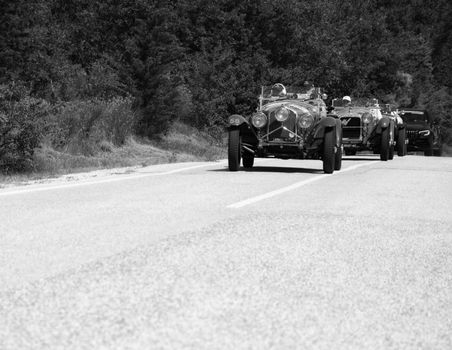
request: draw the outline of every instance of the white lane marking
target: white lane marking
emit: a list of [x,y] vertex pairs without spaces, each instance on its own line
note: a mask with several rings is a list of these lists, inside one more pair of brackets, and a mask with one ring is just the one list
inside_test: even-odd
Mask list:
[[88,185],[108,183],[117,182],[121,181],[126,180],[138,179],[146,177],[161,176],[182,172],[199,168],[212,166],[224,163],[224,160],[216,163],[203,164],[189,167],[180,168],[164,172],[158,173],[140,173],[131,175],[123,176],[113,176],[106,179],[98,179],[90,181],[78,182],[56,185],[36,185],[40,187],[29,187],[12,190],[4,189],[6,190],[0,190],[0,197],[4,196],[34,192],[39,192],[51,190],[56,189],[60,189],[69,188]]
[[327,179],[332,176],[336,176],[348,171],[354,170],[361,167],[379,163],[375,161],[371,161],[369,162],[363,163],[351,166],[345,169],[335,172],[330,175],[321,175],[301,181],[285,187],[257,196],[232,204],[228,205],[227,208],[237,209],[263,200],[267,199],[298,188],[311,183],[325,179]]

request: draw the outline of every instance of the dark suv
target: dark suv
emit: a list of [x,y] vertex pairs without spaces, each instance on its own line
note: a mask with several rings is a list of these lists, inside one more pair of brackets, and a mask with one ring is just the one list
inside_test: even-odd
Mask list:
[[439,126],[433,123],[427,111],[419,109],[404,108],[404,109],[399,110],[399,114],[403,119],[406,126],[406,134],[408,140],[407,151],[423,151],[425,156],[430,156],[432,155],[441,156],[442,152],[441,136],[440,135]]

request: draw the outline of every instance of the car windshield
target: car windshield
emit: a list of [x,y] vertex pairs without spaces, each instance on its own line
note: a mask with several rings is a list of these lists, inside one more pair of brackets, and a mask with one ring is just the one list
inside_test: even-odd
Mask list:
[[332,102],[332,106],[335,107],[379,107],[378,100],[374,98],[351,98],[351,102],[344,100],[341,98],[334,98]]
[[321,97],[321,93],[320,88],[315,87],[312,85],[306,85],[301,87],[297,86],[284,86],[281,84],[275,84],[271,86],[262,86],[259,98],[261,98],[263,103],[264,104],[278,100],[290,99],[305,100],[313,99]]
[[425,123],[427,122],[427,118],[425,113],[422,111],[400,111],[400,113],[399,113],[406,122],[415,123]]

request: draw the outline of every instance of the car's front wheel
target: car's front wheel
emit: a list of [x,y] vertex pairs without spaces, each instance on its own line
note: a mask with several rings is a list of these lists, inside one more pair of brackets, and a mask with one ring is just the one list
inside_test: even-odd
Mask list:
[[238,129],[234,129],[229,131],[228,147],[228,166],[230,171],[236,171],[239,169],[240,165],[241,153],[240,132]]
[[323,164],[323,171],[328,174],[332,174],[334,172],[335,162],[335,141],[336,137],[335,132],[333,128],[329,130],[325,130],[323,144],[323,158],[322,156]]
[[407,146],[405,141],[406,135],[406,130],[403,128],[398,131],[397,142],[397,155],[401,157],[406,155],[407,153]]
[[380,160],[385,161],[389,160],[390,147],[389,143],[390,139],[390,132],[389,127],[385,129],[383,129],[381,135],[380,154]]
[[433,154],[433,139],[431,138],[430,137],[428,141],[428,145],[427,147],[424,151],[424,156],[432,156]]
[[443,152],[443,148],[441,144],[438,148],[433,150],[433,155],[439,157],[441,157]]
[[340,129],[339,132],[338,142],[337,142],[335,155],[334,170],[339,170],[341,169],[342,161],[343,148],[342,143],[342,129]]

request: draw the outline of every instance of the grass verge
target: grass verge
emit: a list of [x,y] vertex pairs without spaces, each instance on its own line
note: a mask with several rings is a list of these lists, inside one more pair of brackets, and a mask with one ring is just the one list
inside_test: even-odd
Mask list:
[[34,180],[57,177],[63,175],[105,169],[125,167],[144,166],[167,163],[197,161],[211,161],[226,158],[226,147],[223,141],[219,143],[206,133],[181,123],[176,122],[165,136],[164,134],[159,141],[151,141],[130,136],[122,146],[116,146],[109,142],[103,141],[99,148],[101,150],[92,156],[77,155],[57,150],[44,144],[34,152],[35,171],[23,174],[0,175],[0,186],[8,184],[21,184]]

